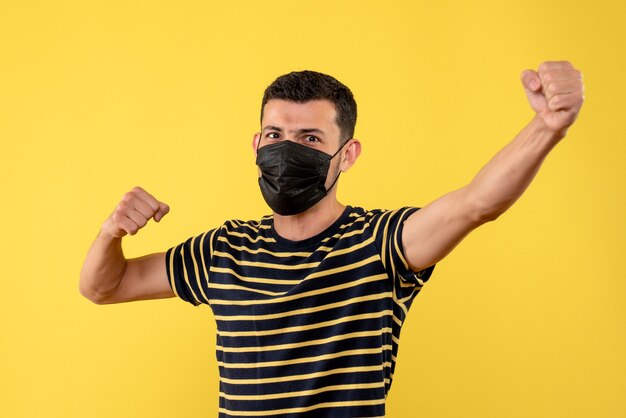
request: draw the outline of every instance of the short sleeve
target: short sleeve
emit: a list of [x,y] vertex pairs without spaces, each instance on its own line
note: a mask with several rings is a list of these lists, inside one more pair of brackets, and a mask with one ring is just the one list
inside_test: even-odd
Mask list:
[[167,250],[165,260],[168,279],[173,292],[181,299],[195,306],[202,304],[209,304],[209,274],[212,254],[215,243],[217,229],[212,229],[200,235],[188,239],[184,242]]
[[375,242],[380,252],[382,262],[389,276],[402,288],[410,288],[421,287],[424,283],[428,281],[434,269],[435,264],[425,268],[418,272],[413,272],[410,268],[403,253],[402,234],[404,224],[410,215],[421,209],[416,207],[405,207],[397,210],[382,211],[375,216],[371,224],[374,229],[373,233]]

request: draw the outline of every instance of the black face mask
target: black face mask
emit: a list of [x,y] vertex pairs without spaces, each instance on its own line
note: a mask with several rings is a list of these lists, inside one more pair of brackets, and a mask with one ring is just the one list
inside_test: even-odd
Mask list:
[[[274,212],[284,216],[300,214],[313,206],[326,196],[327,192],[325,185],[331,160],[343,148],[345,142],[335,154],[331,155],[294,142],[289,140],[284,140],[275,144],[267,145],[258,149],[257,154],[256,165],[260,168],[262,175],[259,179],[259,185],[263,196],[266,202]],[[332,188],[339,176],[339,172],[337,176],[328,190]]]

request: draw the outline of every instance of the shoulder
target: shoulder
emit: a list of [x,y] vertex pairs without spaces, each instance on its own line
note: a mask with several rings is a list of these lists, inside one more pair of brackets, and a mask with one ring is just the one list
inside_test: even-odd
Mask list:
[[359,226],[371,224],[375,220],[388,210],[384,209],[368,209],[361,207],[356,206],[354,207],[350,206],[349,211],[346,218],[344,228],[350,226]]
[[369,210],[358,207],[353,208],[353,210],[350,215],[350,219],[353,219],[355,223],[359,221],[369,225],[369,227],[376,228],[387,225],[394,224],[401,224],[412,214],[420,209],[420,207],[408,206],[404,206],[396,209],[369,209]]
[[219,227],[215,229],[215,239],[235,243],[247,242],[251,243],[264,242],[272,242],[275,240],[271,236],[270,232],[272,223],[272,215],[267,215],[258,220],[250,220],[230,219],[223,222]]
[[352,207],[349,215],[349,219],[354,220],[360,220],[371,221],[386,217],[405,217],[420,209],[419,207],[407,206],[396,208],[397,209],[384,209],[380,208],[374,209],[365,209],[361,207]]
[[260,229],[268,228],[271,224],[272,217],[273,216],[269,215],[265,216],[258,220],[251,220],[229,219],[225,221],[218,229],[229,231],[237,231],[242,232],[257,231]]
[[385,209],[368,209],[361,207],[354,207],[350,206],[348,213],[341,227],[344,233],[349,231],[353,231],[357,230],[362,231],[373,229],[376,224],[380,222],[381,217],[386,213],[392,212]]

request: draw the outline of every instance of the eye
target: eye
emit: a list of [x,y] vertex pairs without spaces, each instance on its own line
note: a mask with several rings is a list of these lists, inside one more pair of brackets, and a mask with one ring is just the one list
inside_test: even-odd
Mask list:
[[[266,137],[272,139],[278,139],[278,133],[275,132],[271,132],[267,134]],[[273,136],[274,135],[276,136]]]
[[319,139],[315,136],[310,135],[306,137],[306,141],[309,142],[319,142]]

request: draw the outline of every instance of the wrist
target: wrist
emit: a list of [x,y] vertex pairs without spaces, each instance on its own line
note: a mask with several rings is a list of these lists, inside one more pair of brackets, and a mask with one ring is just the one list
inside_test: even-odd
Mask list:
[[544,153],[549,152],[555,146],[565,137],[568,128],[564,128],[560,130],[554,130],[548,126],[539,114],[536,114],[529,124],[534,140],[539,147],[539,152]]
[[557,143],[566,136],[569,126],[558,129],[551,128],[537,112],[534,117],[531,123],[534,127],[536,131],[540,136],[548,141],[552,142]]
[[111,224],[109,217],[101,226],[98,236],[99,239],[107,243],[111,243],[117,241],[121,241],[122,237],[115,234],[113,226]]

